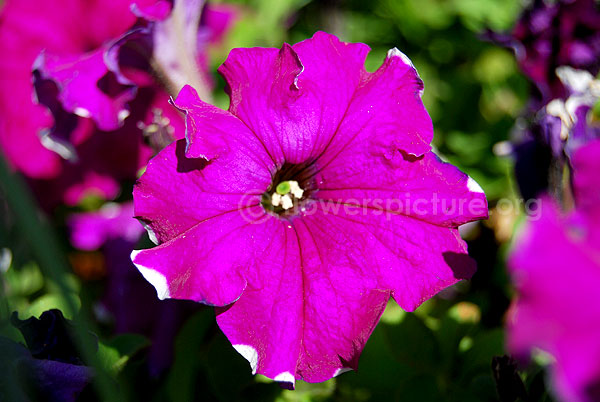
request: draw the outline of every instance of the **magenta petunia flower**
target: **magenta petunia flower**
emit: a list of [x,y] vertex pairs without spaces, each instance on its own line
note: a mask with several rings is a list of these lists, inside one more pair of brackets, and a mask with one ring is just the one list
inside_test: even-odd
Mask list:
[[536,347],[552,354],[557,359],[551,370],[554,388],[561,400],[572,402],[591,402],[600,400],[600,305],[597,299],[597,290],[600,286],[600,185],[598,174],[600,167],[600,141],[595,141],[578,149],[572,157],[576,210],[564,216],[552,200],[546,199],[542,202],[540,219],[528,224],[517,239],[508,263],[519,294],[514,304],[508,326],[508,346],[512,353],[527,357],[532,348]]
[[363,69],[368,46],[341,42],[334,36],[319,31],[312,39],[278,49],[266,48],[234,49],[219,70],[226,80],[231,102],[229,111],[220,110],[200,100],[195,91],[186,85],[174,104],[186,113],[187,145],[183,139],[162,150],[150,163],[134,189],[135,215],[146,225],[159,246],[132,253],[133,262],[157,290],[159,298],[189,299],[217,307],[217,323],[239,353],[249,360],[253,371],[293,386],[296,378],[311,382],[323,381],[349,369],[356,369],[359,356],[391,296],[406,310],[412,310],[442,289],[472,275],[475,267],[457,230],[460,224],[487,217],[487,204],[481,188],[465,174],[436,157],[429,148],[433,135],[432,123],[421,101],[422,83],[409,59],[397,49],[390,50],[382,66],[372,74]]

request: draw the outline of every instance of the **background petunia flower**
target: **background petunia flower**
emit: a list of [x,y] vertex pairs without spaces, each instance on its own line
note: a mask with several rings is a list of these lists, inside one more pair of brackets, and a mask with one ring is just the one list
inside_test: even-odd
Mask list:
[[[587,70],[577,70],[567,66],[557,68],[556,74],[566,88],[568,96],[566,100],[554,99],[545,106],[545,119],[553,119],[552,139],[549,140],[555,153],[560,152],[564,148],[565,153],[569,156],[579,147],[595,139],[600,137],[600,125],[597,121],[593,121],[592,108],[600,99],[600,80],[595,79]],[[555,129],[558,121],[559,130]],[[559,132],[559,137],[555,136]]]
[[219,70],[226,80],[231,102],[228,112],[204,103],[190,86],[184,87],[174,104],[186,114],[187,141],[179,140],[157,154],[134,189],[135,213],[160,244],[155,248],[132,252],[133,262],[162,298],[188,299],[216,306],[218,324],[238,352],[248,359],[254,372],[293,386],[296,378],[315,383],[357,367],[359,355],[391,296],[406,310],[412,310],[442,289],[472,275],[475,268],[457,231],[459,225],[488,216],[485,195],[474,181],[454,167],[439,160],[429,149],[434,129],[419,96],[424,87],[409,59],[395,48],[389,52],[382,66],[372,74],[364,69],[368,46],[341,42],[334,36],[319,31],[310,39],[278,49],[266,48],[234,49]]
[[514,49],[521,71],[535,84],[537,91],[537,100],[544,104],[555,98],[564,97],[566,90],[554,71],[562,65],[589,71],[595,75],[600,70],[600,11],[595,0],[560,0],[555,2],[546,0],[535,0],[527,10],[523,13],[510,34],[500,34],[488,32],[487,36],[499,43]]
[[521,194],[527,199],[531,199],[544,192],[553,191],[558,198],[564,198],[559,195],[562,191],[555,191],[563,186],[563,166],[568,163],[577,149],[600,137],[600,125],[594,111],[594,107],[600,98],[600,81],[596,79],[587,71],[574,69],[567,66],[557,68],[556,73],[566,91],[566,99],[557,98],[552,100],[533,115],[527,124],[517,124],[516,132],[520,138],[519,143],[512,150],[516,160],[515,171]]
[[106,243],[113,240],[118,240],[132,244],[137,243],[143,232],[143,227],[133,217],[133,205],[130,201],[122,204],[112,203],[107,203],[97,211],[84,213],[79,213],[71,215],[68,220],[68,224],[71,234],[71,243],[77,248],[83,250],[94,250],[99,248]]
[[519,294],[513,307],[508,326],[508,349],[520,356],[528,356],[532,348],[538,348],[550,353],[557,359],[551,370],[552,380],[557,394],[563,401],[596,401],[600,396],[600,306],[597,302],[596,290],[600,284],[600,199],[598,172],[600,168],[600,141],[595,141],[578,149],[572,157],[573,183],[576,209],[565,216],[551,199],[547,198],[542,202],[540,219],[528,224],[517,239],[508,263]]
[[[43,51],[33,64],[37,79],[52,80],[58,88],[58,101],[67,112],[93,119],[99,129],[105,131],[118,129],[130,113],[129,102],[135,98],[138,88],[152,88],[156,91],[165,91],[176,94],[186,82],[199,89],[205,98],[210,96],[210,87],[206,79],[209,75],[205,66],[200,66],[200,55],[206,53],[213,29],[209,26],[202,25],[201,16],[208,7],[203,0],[178,0],[170,2],[159,0],[129,1],[128,15],[138,17],[122,34],[108,38],[102,45],[91,51],[71,56],[58,55]],[[210,21],[216,24],[215,31],[221,32],[225,29],[222,21]],[[142,73],[146,73],[145,80],[141,80]]]
[[[164,76],[164,82],[143,69],[151,63],[144,56],[120,51],[132,32],[150,28],[150,23],[138,17],[133,10],[154,8],[157,18],[170,19],[171,3],[157,0],[132,1],[121,0],[109,4],[95,4],[71,0],[61,0],[60,4],[49,5],[40,1],[28,2],[8,1],[2,10],[0,22],[0,52],[11,55],[0,60],[0,86],[3,90],[0,99],[0,145],[10,163],[30,177],[42,203],[49,208],[61,202],[74,206],[89,194],[111,200],[118,194],[122,180],[134,180],[153,153],[185,134],[181,114],[168,105],[168,76]],[[198,51],[193,53],[198,59],[206,60],[207,41],[218,41],[234,19],[207,19],[204,26],[198,18],[185,29],[198,37]],[[205,9],[201,0],[194,3],[198,16]],[[206,80],[203,61],[195,74]]]
[[120,194],[122,182],[132,182],[154,153],[172,141],[174,137],[182,137],[184,133],[183,121],[179,113],[173,110],[168,103],[168,98],[163,92],[162,96],[149,91],[141,90],[141,95],[132,102],[132,114],[118,130],[106,132],[98,131],[90,119],[79,119],[78,125],[89,132],[89,137],[73,148],[77,156],[76,160],[61,160],[61,173],[55,177],[46,179],[31,178],[29,181],[41,205],[48,209],[62,203],[71,206],[78,205],[86,196],[92,196],[107,200],[113,199]]
[[523,110],[523,118],[518,120],[514,130],[512,154],[515,159],[516,176],[520,191],[525,199],[531,199],[544,192],[552,193],[557,199],[565,199],[563,192],[563,169],[576,148],[597,137],[597,126],[590,124],[591,106],[593,102],[594,87],[588,85],[600,70],[600,10],[595,0],[561,0],[557,1],[535,0],[522,14],[509,35],[489,31],[483,36],[499,44],[513,49],[521,72],[529,78],[534,85],[534,91],[527,108]]
[[101,3],[90,3],[71,0],[62,0],[58,2],[29,1],[7,1],[3,7],[0,22],[0,52],[5,55],[0,63],[0,85],[2,89],[0,99],[0,139],[3,151],[12,163],[28,175],[42,178],[55,177],[61,170],[60,156],[42,146],[39,137],[42,131],[52,128],[54,123],[51,113],[42,105],[36,104],[32,98],[34,90],[31,75],[33,64],[43,50],[45,55],[63,56],[69,58],[78,57],[101,46],[110,39],[122,34],[135,23],[136,17],[129,11],[130,1],[124,0],[114,1],[109,8]]

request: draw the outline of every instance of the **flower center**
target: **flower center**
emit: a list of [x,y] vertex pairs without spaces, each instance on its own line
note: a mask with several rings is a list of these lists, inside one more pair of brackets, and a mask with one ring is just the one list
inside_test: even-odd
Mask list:
[[297,181],[285,181],[278,184],[275,192],[271,196],[271,202],[272,206],[277,207],[281,206],[285,210],[291,209],[294,205],[294,200],[298,200],[302,199],[303,194],[304,190],[300,188]]
[[286,163],[274,173],[272,184],[262,196],[262,204],[265,209],[280,215],[290,215],[294,214],[299,206],[308,199],[308,195],[313,191],[312,178],[313,166],[310,164],[288,164]]

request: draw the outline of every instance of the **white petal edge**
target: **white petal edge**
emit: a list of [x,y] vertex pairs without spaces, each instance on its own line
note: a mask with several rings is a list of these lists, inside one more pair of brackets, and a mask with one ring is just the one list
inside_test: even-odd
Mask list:
[[[158,239],[155,233],[151,227],[148,224],[141,221],[140,222],[144,228],[147,232],[150,240],[156,245],[160,244],[159,243]],[[133,255],[132,258],[133,260]]]
[[123,109],[118,112],[118,120],[119,122],[123,122],[128,116],[129,118],[130,112],[130,111],[126,109]]
[[473,178],[469,177],[467,182],[467,186],[470,191],[476,193],[484,193],[483,189],[481,187]]
[[333,377],[337,377],[338,376],[349,371],[352,371],[352,368],[344,367],[338,369],[334,372]]
[[301,67],[301,71],[296,75],[294,79],[293,84],[296,89],[300,89],[298,85],[298,83],[300,76],[303,72],[305,68],[304,66],[298,58],[299,63],[300,61]]
[[78,161],[77,155],[75,150],[68,142],[64,142],[57,139],[52,138],[50,130],[44,128],[39,134],[40,141],[42,145],[47,149],[58,154],[62,158],[74,162]]
[[90,118],[91,116],[91,112],[88,110],[84,108],[80,107],[75,107],[75,109],[73,111],[74,114],[83,118]]
[[400,57],[403,62],[408,65],[414,68],[414,66],[412,62],[408,56],[402,52],[397,48],[393,48],[388,50],[387,54],[387,58],[396,57]]
[[562,83],[567,86],[573,91],[578,93],[582,93],[586,91],[594,80],[594,76],[590,73],[588,71],[575,69],[569,66],[561,66],[556,69],[556,74]]
[[232,345],[235,350],[249,362],[252,370],[252,375],[256,374],[257,370],[258,360],[258,354],[255,348],[251,346],[243,344],[236,344]]
[[[422,80],[417,70],[409,57],[398,49],[399,48],[394,47],[394,48],[388,50],[387,54],[387,58],[396,57],[400,57],[404,64],[405,64],[411,67],[415,72],[419,80],[423,81]],[[419,90],[419,96],[422,96],[423,92],[424,89],[420,89],[422,90]]]
[[289,372],[282,372],[274,377],[274,381],[292,383],[290,384],[295,385],[295,376],[293,375]]
[[135,262],[136,255],[145,250],[133,250],[131,254],[131,259],[133,263],[146,280],[156,288],[158,299],[162,300],[166,299],[170,297],[168,285],[165,276],[158,272],[150,268],[140,265]]

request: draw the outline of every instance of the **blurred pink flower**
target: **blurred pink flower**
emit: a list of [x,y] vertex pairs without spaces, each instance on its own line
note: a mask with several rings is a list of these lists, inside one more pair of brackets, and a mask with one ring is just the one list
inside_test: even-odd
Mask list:
[[535,347],[550,353],[557,359],[551,371],[556,393],[562,400],[572,402],[591,402],[600,400],[600,303],[598,303],[597,290],[600,286],[600,176],[600,140],[577,149],[572,159],[574,192],[576,199],[576,209],[568,214],[562,214],[556,204],[549,198],[543,200],[540,220],[529,222],[515,241],[515,246],[508,261],[519,295],[513,307],[508,326],[508,348],[518,356],[528,356],[531,349]]
[[[41,1],[25,2],[9,0],[4,7],[0,19],[0,52],[11,57],[3,57],[0,66],[0,144],[3,152],[11,164],[31,178],[42,203],[49,208],[61,201],[73,206],[90,193],[105,199],[112,199],[118,194],[121,180],[134,180],[153,153],[153,148],[162,148],[175,138],[184,137],[183,119],[180,113],[168,104],[167,82],[158,81],[148,70],[158,38],[162,48],[178,48],[177,38],[167,35],[154,34],[158,27],[183,23],[172,16],[172,10],[184,9],[185,15],[196,14],[196,20],[185,21],[187,34],[198,38],[189,56],[205,64],[207,41],[218,40],[234,18],[213,18],[206,22],[215,25],[200,25],[200,14],[208,9],[202,0],[178,0],[174,2],[159,0],[120,0],[108,3],[67,0],[50,3]],[[147,42],[149,52],[139,54],[127,47],[133,36]],[[197,72],[205,82],[209,73],[198,68]],[[144,143],[144,137],[149,137],[152,148]]]
[[46,107],[35,102],[33,98],[32,69],[35,61],[42,52],[66,58],[78,58],[103,46],[107,41],[125,33],[136,22],[136,17],[129,10],[131,0],[119,0],[112,2],[109,7],[100,2],[87,2],[72,0],[61,0],[52,2],[8,0],[3,8],[0,20],[0,51],[4,56],[0,62],[0,142],[4,153],[15,166],[31,177],[46,178],[56,177],[62,169],[61,156],[41,145],[40,136],[43,131],[51,129],[55,123],[51,114]]

